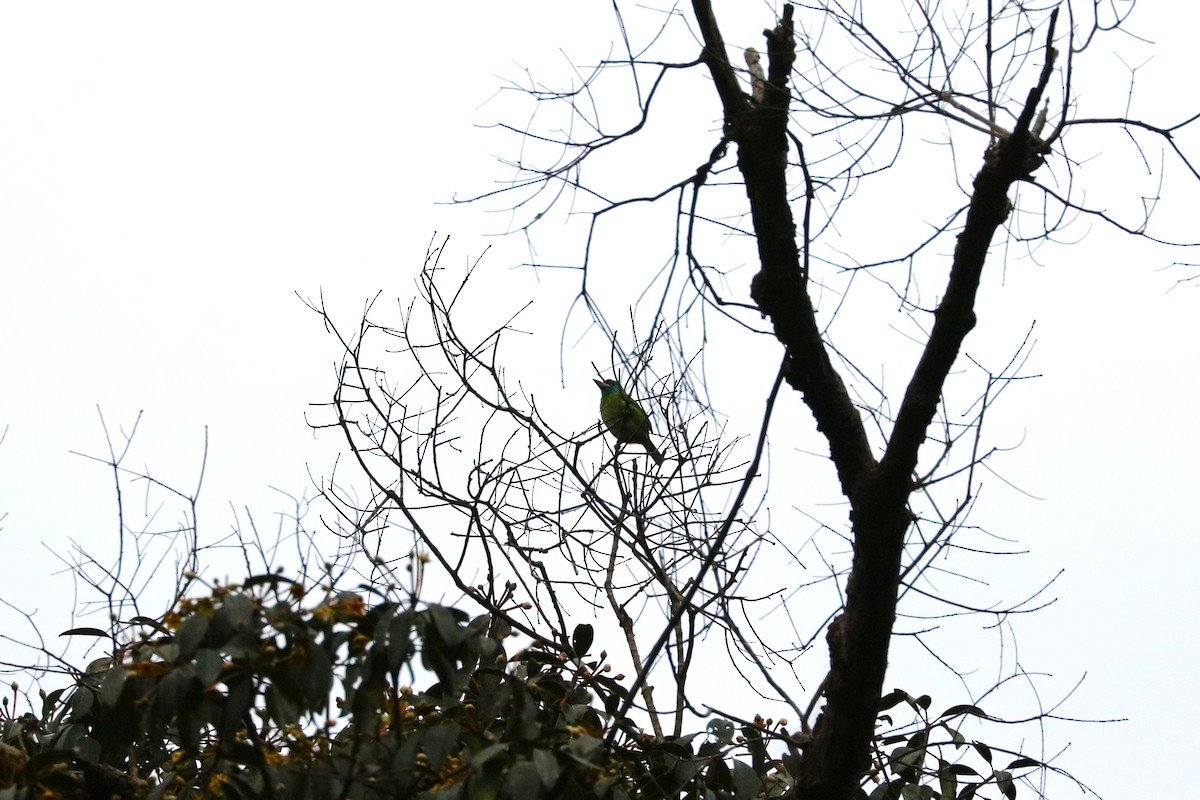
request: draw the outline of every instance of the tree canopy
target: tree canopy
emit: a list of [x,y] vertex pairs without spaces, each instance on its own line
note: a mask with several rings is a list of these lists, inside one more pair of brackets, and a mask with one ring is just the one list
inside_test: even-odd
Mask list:
[[[191,508],[166,612],[148,611],[139,590],[146,532],[111,566],[77,563],[111,620],[65,633],[102,642],[107,652],[20,715],[15,694],[0,720],[0,797],[254,797],[941,798],[1044,796],[1069,775],[1044,737],[1054,703],[1015,715],[984,702],[1012,681],[1036,681],[1019,666],[975,688],[926,635],[965,616],[998,625],[1045,602],[1042,585],[1015,603],[988,582],[994,540],[971,518],[982,474],[1001,450],[985,425],[1005,388],[1027,377],[1028,336],[986,360],[965,349],[970,334],[990,321],[980,310],[988,275],[1089,220],[1159,245],[1170,239],[1151,226],[1156,199],[1114,209],[1087,202],[1088,163],[1072,149],[1076,138],[1113,130],[1140,164],[1198,179],[1183,140],[1198,114],[1167,122],[1091,113],[1075,88],[1090,53],[1128,25],[1125,4],[914,3],[885,9],[787,4],[763,20],[761,40],[731,44],[711,2],[664,9],[655,29],[626,26],[628,8],[613,4],[620,53],[571,75],[569,89],[512,85],[533,108],[522,124],[499,123],[520,142],[510,182],[462,200],[501,205],[532,247],[558,214],[587,220],[566,261],[525,266],[578,279],[561,334],[557,371],[522,356],[528,304],[492,282],[486,255],[464,269],[449,264],[447,239],[430,244],[415,293],[392,310],[377,298],[348,326],[318,298],[306,301],[341,352],[335,387],[310,418],[317,433],[338,438],[345,459],[321,485],[321,523],[339,544],[331,554],[296,519],[296,564],[248,530],[235,537],[246,575],[230,582],[210,579]],[[604,428],[593,384],[586,416],[565,412],[541,393],[547,383],[578,384],[589,368],[597,385],[615,378],[649,415],[650,440]],[[887,683],[900,636],[913,638],[963,684],[964,696],[943,700],[922,686],[895,688]],[[732,674],[778,714],[728,705],[733,690],[705,679]],[[119,442],[104,459],[118,483],[155,479],[127,465]],[[726,413],[731,388],[751,397],[755,417]],[[567,365],[582,340],[605,361]],[[831,513],[811,487],[818,479],[838,500]],[[787,460],[820,447],[816,468]],[[906,224],[869,224],[882,208]],[[900,619],[932,620],[927,629],[905,630]]]

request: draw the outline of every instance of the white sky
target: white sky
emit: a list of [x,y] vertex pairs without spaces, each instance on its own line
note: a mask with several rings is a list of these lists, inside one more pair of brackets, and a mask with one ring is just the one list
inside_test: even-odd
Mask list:
[[[196,477],[206,425],[211,442],[200,521],[215,538],[234,524],[232,508],[252,507],[260,523],[288,505],[270,487],[311,496],[310,476],[328,473],[334,442],[313,437],[304,419],[308,406],[331,396],[335,349],[297,295],[324,295],[347,323],[375,292],[406,299],[433,232],[454,234],[449,256],[465,264],[490,243],[495,305],[517,305],[540,287],[507,270],[529,258],[521,240],[483,238],[504,229],[504,216],[434,203],[486,189],[507,175],[491,156],[514,157],[515,142],[472,126],[498,120],[503,103],[485,105],[504,77],[521,78],[519,64],[556,81],[567,73],[562,51],[594,58],[614,34],[606,3],[592,3],[568,20],[560,4],[422,4],[417,16],[400,4],[77,4],[7,4],[0,9],[0,395],[0,510],[1,598],[32,610],[47,637],[70,626],[71,583],[48,551],[110,541],[116,528],[110,474],[70,452],[105,453],[97,406],[113,431],[144,413],[133,461],[169,483],[190,488]],[[1002,329],[1001,349],[1036,319],[1037,346],[1028,371],[1045,374],[1006,395],[997,424],[1022,445],[1004,461],[1003,474],[1040,502],[989,483],[975,521],[1033,551],[1022,563],[1030,587],[1065,567],[1052,608],[1020,622],[1021,662],[1070,684],[1088,674],[1067,716],[1131,718],[1125,724],[1072,726],[1059,734],[1073,745],[1065,766],[1106,797],[1153,795],[1179,785],[1174,771],[1158,767],[1192,763],[1188,726],[1200,713],[1192,682],[1198,647],[1196,480],[1200,439],[1193,412],[1197,386],[1196,288],[1168,291],[1181,272],[1157,271],[1181,255],[1132,247],[1083,225],[1084,242],[1050,251],[992,281],[970,347],[981,348]],[[1193,55],[1192,26],[1145,9],[1134,29],[1159,45],[1137,81],[1152,98],[1147,117],[1173,123],[1198,109],[1172,71]],[[723,4],[727,28],[753,38],[767,21],[761,4]],[[568,384],[564,400],[594,410],[594,389]],[[557,344],[563,310],[549,305],[541,333]],[[1120,112],[1126,78],[1115,71],[1089,91],[1117,90]],[[800,404],[790,403],[787,429],[812,427]],[[578,357],[604,362],[606,349],[591,340]],[[1195,205],[1183,205],[1172,218],[1184,232]],[[1164,190],[1188,197],[1177,169]],[[553,251],[561,259],[578,252],[572,240]]]

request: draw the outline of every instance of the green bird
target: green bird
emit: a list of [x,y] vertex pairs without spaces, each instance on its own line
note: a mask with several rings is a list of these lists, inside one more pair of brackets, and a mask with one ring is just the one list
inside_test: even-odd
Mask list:
[[661,465],[664,457],[650,440],[650,424],[649,417],[639,404],[623,390],[619,383],[613,379],[603,380],[593,379],[601,392],[600,410],[602,422],[620,443],[641,445],[657,465]]

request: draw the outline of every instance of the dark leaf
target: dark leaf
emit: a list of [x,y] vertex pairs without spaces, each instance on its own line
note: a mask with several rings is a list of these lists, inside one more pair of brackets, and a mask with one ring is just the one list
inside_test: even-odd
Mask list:
[[880,784],[870,795],[869,800],[899,800],[901,793],[906,782],[902,780],[895,780],[888,783]]
[[266,707],[271,718],[281,727],[289,726],[298,722],[301,713],[301,709],[289,693],[281,690],[277,683],[267,687],[266,696]]
[[762,779],[749,764],[733,759],[732,781],[734,792],[734,800],[751,800],[758,795],[762,787]]
[[259,585],[277,585],[283,583],[295,586],[302,585],[291,579],[278,575],[270,574],[251,576],[246,580],[242,584],[244,588],[252,588]]
[[585,735],[572,738],[567,744],[567,752],[576,758],[588,764],[593,763],[595,757],[600,750],[602,746],[601,740]]
[[99,697],[106,709],[112,709],[116,707],[123,692],[128,674],[125,668],[119,667],[107,671],[100,685]]
[[471,760],[471,766],[474,771],[479,771],[490,760],[494,757],[508,750],[508,745],[502,742],[485,747],[474,754]]
[[526,761],[515,763],[509,771],[505,785],[508,796],[522,800],[535,800],[543,795],[543,785],[537,769],[533,763]]
[[242,593],[235,593],[225,597],[222,607],[233,626],[240,627],[253,624],[256,613],[255,601],[249,595]]
[[323,648],[314,643],[309,643],[307,651],[306,687],[311,709],[320,708],[332,689],[334,680],[333,667],[328,654]]
[[939,785],[941,797],[945,800],[950,800],[955,797],[957,790],[957,776],[955,771],[949,763],[939,758],[939,767],[938,771]]
[[964,746],[966,742],[965,738],[957,729],[953,728],[948,725],[943,723],[942,726],[949,734],[956,747],[960,747]]
[[162,635],[167,636],[171,635],[169,629],[158,620],[146,616],[138,615],[129,620],[130,624],[142,625],[153,629]]
[[463,624],[468,618],[467,614],[456,609],[438,605],[432,605],[428,607],[427,612],[443,642],[448,646],[452,647],[461,643],[473,635],[472,631]]
[[977,716],[983,718],[989,717],[983,710],[974,705],[962,704],[953,706],[945,710],[939,717],[942,718],[953,717],[963,715]]
[[910,695],[902,690],[896,689],[881,698],[878,710],[883,711],[890,709],[902,702],[910,701]]
[[77,635],[92,636],[102,638],[106,638],[110,636],[109,632],[93,627],[81,627],[70,629],[59,634],[62,636],[70,636]]
[[[728,764],[721,757],[711,760],[705,776],[706,783],[709,788],[729,792],[733,792],[733,778]],[[713,743],[709,743],[701,747],[701,754],[705,754],[705,748]],[[714,748],[718,753],[720,748]]]
[[532,752],[532,762],[535,768],[544,788],[548,790],[554,787],[557,782],[562,770],[555,755],[550,751],[538,748]]
[[154,710],[159,719],[167,720],[180,711],[193,705],[201,687],[193,665],[186,665],[170,672],[160,680],[154,694]]
[[204,640],[210,626],[212,618],[208,615],[199,613],[193,613],[184,620],[174,639],[174,643],[178,648],[178,658],[185,660],[191,659],[194,654]]
[[460,726],[454,722],[447,722],[432,727],[427,730],[422,738],[422,748],[426,755],[429,768],[436,771],[441,768],[447,757],[455,753],[459,745]]
[[1009,772],[1004,770],[999,770],[995,774],[998,787],[1008,800],[1014,800],[1017,794],[1016,787]]
[[388,672],[394,672],[400,669],[408,663],[412,656],[413,648],[411,636],[413,625],[413,617],[412,612],[407,610],[393,616],[387,628],[386,659]]
[[572,648],[575,656],[579,658],[583,657],[589,651],[594,639],[594,630],[592,625],[584,623],[576,626],[572,634]]
[[223,667],[223,660],[221,654],[215,650],[206,648],[198,650],[193,660],[197,676],[203,685],[209,686],[215,683],[220,675]]
[[718,744],[723,746],[728,745],[732,742],[736,732],[736,728],[731,721],[722,719],[716,719],[710,721],[707,725],[707,730],[710,736],[714,738]]
[[42,704],[42,717],[47,718],[52,714],[59,704],[62,696],[66,690],[66,687],[53,690],[44,696]]

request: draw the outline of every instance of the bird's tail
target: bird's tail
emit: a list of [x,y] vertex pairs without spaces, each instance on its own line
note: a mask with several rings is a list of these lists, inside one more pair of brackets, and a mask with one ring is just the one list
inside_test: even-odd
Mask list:
[[647,452],[654,461],[657,466],[661,466],[664,460],[664,457],[660,451],[651,443],[647,443],[645,446]]

